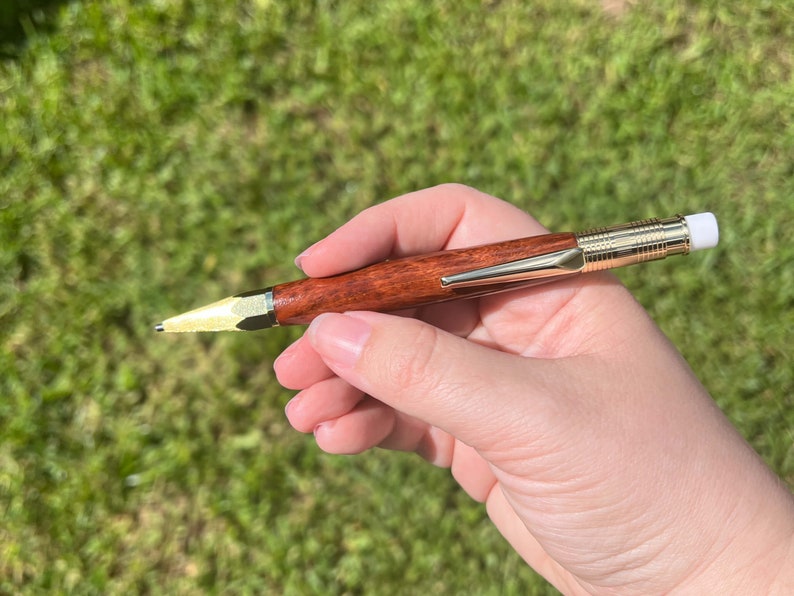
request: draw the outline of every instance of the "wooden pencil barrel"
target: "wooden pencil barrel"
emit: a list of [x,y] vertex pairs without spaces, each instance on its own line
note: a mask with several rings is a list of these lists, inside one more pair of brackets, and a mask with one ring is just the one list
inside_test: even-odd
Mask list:
[[576,247],[577,241],[574,233],[556,233],[467,248],[445,251],[381,262],[353,271],[325,278],[309,278],[277,285],[273,289],[273,302],[277,319],[280,325],[306,324],[321,313],[366,310],[387,312],[517,288],[532,282],[517,282],[461,288],[441,286],[441,277],[449,275]]

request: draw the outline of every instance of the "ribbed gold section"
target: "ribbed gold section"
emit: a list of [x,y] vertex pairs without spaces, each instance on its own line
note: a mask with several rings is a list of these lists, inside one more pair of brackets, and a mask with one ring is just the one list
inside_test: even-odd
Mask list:
[[683,215],[664,219],[648,219],[635,222],[585,231],[576,235],[579,246],[583,251],[585,264],[582,272],[591,272],[625,266],[642,262],[661,259],[674,254],[688,254],[690,247],[690,235]]

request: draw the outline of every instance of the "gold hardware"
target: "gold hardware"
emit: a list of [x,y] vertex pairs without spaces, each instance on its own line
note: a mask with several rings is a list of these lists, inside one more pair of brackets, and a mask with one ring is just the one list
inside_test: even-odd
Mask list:
[[593,229],[576,234],[577,241],[584,253],[584,264],[583,272],[599,271],[648,261],[661,259],[674,254],[688,254],[690,250],[690,234],[684,217],[680,215],[664,219],[649,219],[613,226]]

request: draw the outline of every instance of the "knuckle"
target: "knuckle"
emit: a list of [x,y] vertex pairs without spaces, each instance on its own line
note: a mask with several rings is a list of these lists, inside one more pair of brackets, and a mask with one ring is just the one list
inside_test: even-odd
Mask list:
[[437,355],[439,342],[439,331],[432,326],[418,324],[416,332],[410,345],[400,349],[394,349],[388,352],[385,372],[392,382],[399,386],[423,393],[437,390],[440,383],[439,359]]

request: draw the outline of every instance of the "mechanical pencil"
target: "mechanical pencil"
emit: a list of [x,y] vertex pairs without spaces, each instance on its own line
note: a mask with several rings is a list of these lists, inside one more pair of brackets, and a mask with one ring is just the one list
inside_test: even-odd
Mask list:
[[552,233],[473,247],[449,250],[380,262],[357,270],[325,278],[308,278],[242,293],[167,319],[154,327],[157,331],[178,332],[258,330],[283,325],[306,324],[321,313],[366,310],[388,312],[447,301],[476,297],[553,281],[576,275],[666,258],[716,246],[719,236],[717,221],[712,212],[661,219],[649,219],[576,233]]

